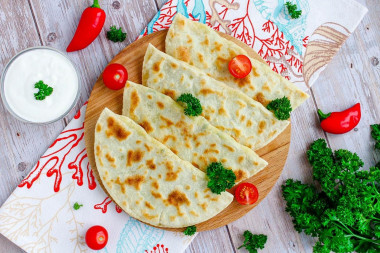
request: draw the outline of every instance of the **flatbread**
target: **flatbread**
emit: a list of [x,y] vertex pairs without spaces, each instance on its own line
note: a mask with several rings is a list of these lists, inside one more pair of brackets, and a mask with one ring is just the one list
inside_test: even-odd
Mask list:
[[228,64],[233,57],[243,54],[248,56],[247,52],[233,42],[222,37],[215,31],[206,25],[199,22],[194,22],[180,14],[176,14],[165,41],[166,45],[166,53],[178,59],[186,62],[200,69],[209,75],[233,88],[238,89],[251,98],[261,103],[265,106],[272,100],[286,96],[291,102],[292,108],[295,109],[306,100],[309,96],[288,80],[275,72],[266,64],[252,58],[250,58],[252,65],[252,71],[248,76],[242,79],[238,79],[232,76],[228,69]]
[[148,134],[167,146],[174,153],[182,159],[190,162],[199,169],[205,172],[208,165],[213,162],[222,162],[225,168],[233,170],[236,176],[236,183],[252,176],[267,166],[267,162],[259,157],[254,151],[236,142],[233,138],[214,127],[204,118],[200,116],[196,117],[189,117],[184,114],[184,108],[169,97],[153,89],[131,82],[127,82],[124,92],[123,105],[123,115],[128,116],[145,129]]
[[277,137],[288,125],[289,121],[281,121],[276,119],[272,112],[268,111],[263,105],[251,99],[241,92],[226,85],[210,77],[206,74],[198,69],[182,61],[176,59],[160,51],[153,46],[149,45],[144,59],[142,80],[144,85],[154,89],[170,97],[175,100],[183,93],[190,93],[199,99],[203,109],[202,115],[214,126],[220,130],[228,134],[241,144],[250,148],[256,150],[264,146]]
[[229,192],[224,192],[220,195],[213,194],[207,187],[206,175],[188,162],[180,159],[165,146],[147,134],[145,130],[128,117],[118,115],[105,108],[99,118],[95,130],[95,159],[98,172],[104,186],[114,201],[126,212],[134,218],[155,226],[173,228],[190,226],[207,220],[219,213],[231,203],[233,197]]

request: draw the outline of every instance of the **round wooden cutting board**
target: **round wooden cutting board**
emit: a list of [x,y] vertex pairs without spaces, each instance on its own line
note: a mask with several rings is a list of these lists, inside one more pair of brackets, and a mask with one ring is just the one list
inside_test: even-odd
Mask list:
[[[285,164],[290,146],[291,129],[290,124],[287,129],[273,141],[268,145],[257,151],[258,155],[267,161],[269,164],[265,169],[245,181],[256,185],[259,191],[259,199],[254,205],[241,205],[235,200],[224,210],[214,217],[202,223],[196,225],[198,231],[203,231],[215,229],[228,224],[242,217],[260,203],[267,195],[275,184],[279,177]],[[91,167],[101,186],[105,190],[98,175],[96,167],[94,152],[94,140],[95,126],[99,116],[105,107],[118,114],[122,114],[123,89],[116,91],[108,89],[103,83],[101,75],[95,84],[88,102],[85,119],[85,140],[88,157]],[[149,42],[162,51],[165,51],[165,38],[168,30],[164,30],[144,37],[131,44],[121,51],[110,63],[119,63],[125,66],[128,71],[130,81],[141,84],[142,78],[142,69],[143,59]],[[262,58],[247,45],[228,35],[220,33],[220,35],[244,48],[251,57],[264,62]],[[173,231],[183,231],[183,228],[179,229],[166,229]],[[234,193],[234,187],[228,191]]]

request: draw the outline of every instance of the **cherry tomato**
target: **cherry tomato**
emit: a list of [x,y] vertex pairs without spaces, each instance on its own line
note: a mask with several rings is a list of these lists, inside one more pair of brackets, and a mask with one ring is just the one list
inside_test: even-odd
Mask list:
[[124,88],[126,82],[128,78],[128,73],[126,69],[123,65],[115,63],[111,64],[106,67],[103,73],[103,81],[106,86],[110,89],[114,90],[118,90],[122,88]]
[[250,183],[240,183],[237,187],[235,191],[235,197],[238,202],[243,205],[249,205],[253,204],[258,200],[259,194],[257,189],[256,186]]
[[94,250],[99,250],[105,247],[108,241],[108,234],[107,230],[104,227],[97,225],[88,229],[86,233],[85,240],[88,247]]
[[230,61],[228,67],[231,74],[236,78],[243,78],[247,76],[251,71],[252,69],[252,65],[250,60],[247,56],[243,55],[237,55]]

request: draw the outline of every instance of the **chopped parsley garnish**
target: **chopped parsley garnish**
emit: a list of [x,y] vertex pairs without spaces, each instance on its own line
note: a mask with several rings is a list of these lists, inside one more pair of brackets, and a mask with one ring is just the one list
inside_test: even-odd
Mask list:
[[46,84],[42,81],[42,80],[36,83],[35,82],[34,88],[36,88],[40,90],[36,93],[34,93],[34,96],[36,100],[44,100],[46,97],[51,95],[54,89]]
[[288,1],[288,2],[285,3],[285,4],[287,8],[288,12],[292,19],[298,19],[302,14],[302,10],[297,10],[297,6],[296,4],[292,4],[292,3]]
[[367,170],[362,170],[364,163],[357,154],[343,149],[332,151],[323,138],[313,142],[307,152],[307,157],[313,169],[313,179],[318,181],[318,187],[308,184],[302,184],[299,180],[288,179],[282,187],[283,196],[286,202],[286,210],[293,218],[295,230],[317,238],[317,242],[314,246],[314,252],[380,252],[380,167],[372,167]]
[[289,99],[288,98],[284,96],[283,98],[277,99],[274,100],[269,103],[266,108],[274,113],[275,117],[280,120],[286,120],[290,118],[290,114],[292,110],[291,104]]
[[121,26],[118,30],[116,27],[117,26],[111,26],[109,31],[107,31],[107,39],[116,43],[117,42],[123,42],[126,38],[126,33],[123,32]]
[[83,205],[82,204],[78,204],[76,201],[73,206],[74,210],[79,210]]
[[194,225],[192,226],[190,226],[185,229],[184,232],[185,235],[190,236],[194,235],[196,231],[196,226]]
[[243,234],[243,235],[245,239],[243,245],[242,245],[237,249],[239,249],[243,247],[250,253],[257,253],[258,251],[258,249],[263,249],[267,240],[267,236],[262,234],[258,235],[252,234],[250,231],[246,230]]
[[375,149],[379,149],[380,151],[380,124],[373,124],[375,125],[371,125],[371,129],[372,128],[371,134],[373,138],[376,142],[375,147]]
[[198,98],[194,97],[192,94],[187,93],[183,94],[177,99],[177,102],[180,102],[188,104],[184,110],[185,115],[190,116],[197,116],[201,114],[202,112],[202,107]]
[[212,162],[207,168],[206,174],[207,174],[209,180],[207,185],[211,192],[218,194],[220,194],[228,189],[232,188],[235,184],[236,176],[232,170],[226,169],[224,167],[221,162]]

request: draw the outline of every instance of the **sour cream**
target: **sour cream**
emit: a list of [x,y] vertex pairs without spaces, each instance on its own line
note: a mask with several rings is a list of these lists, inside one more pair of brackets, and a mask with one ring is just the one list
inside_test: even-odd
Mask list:
[[[69,59],[57,50],[46,47],[29,48],[23,51],[14,57],[7,65],[2,76],[2,95],[3,101],[9,111],[15,116],[20,119],[28,122],[39,123],[47,123],[55,121],[65,116],[72,108],[75,104],[79,96],[79,78],[76,69]],[[36,100],[34,96],[39,90],[34,87],[35,83],[41,81],[53,88],[52,94],[43,100]]]

